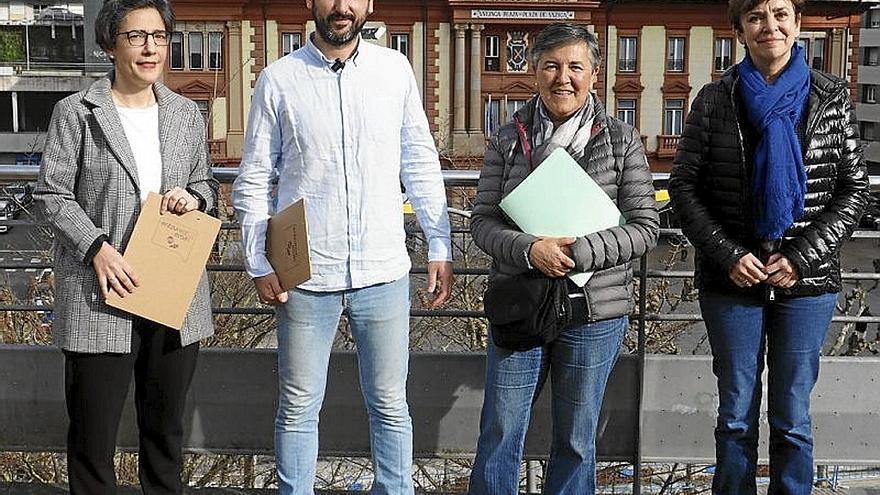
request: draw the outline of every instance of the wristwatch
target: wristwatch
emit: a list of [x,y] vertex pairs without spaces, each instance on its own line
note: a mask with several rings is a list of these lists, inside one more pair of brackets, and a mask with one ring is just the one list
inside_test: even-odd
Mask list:
[[524,249],[523,254],[527,267],[529,270],[533,270],[534,268],[530,261],[529,255],[530,253],[531,248],[534,243],[532,241],[526,249]]

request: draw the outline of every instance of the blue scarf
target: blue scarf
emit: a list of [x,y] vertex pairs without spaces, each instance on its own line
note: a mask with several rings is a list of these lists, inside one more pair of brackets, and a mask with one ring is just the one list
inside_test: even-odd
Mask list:
[[745,104],[749,120],[761,136],[754,153],[753,191],[756,210],[756,232],[762,240],[779,240],[787,228],[803,215],[807,182],[800,142],[796,130],[805,110],[810,88],[810,71],[800,46],[795,45],[792,50],[790,63],[770,86],[748,56],[737,66],[741,84],[740,93]]

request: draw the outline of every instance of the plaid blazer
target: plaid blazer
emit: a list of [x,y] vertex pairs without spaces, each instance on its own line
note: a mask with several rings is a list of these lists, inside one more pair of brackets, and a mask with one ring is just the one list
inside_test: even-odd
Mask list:
[[[86,90],[57,102],[50,122],[34,197],[39,211],[54,232],[55,294],[53,337],[56,344],[64,350],[87,353],[130,353],[133,316],[104,304],[93,267],[85,262],[87,252],[98,236],[107,235],[115,248],[123,253],[141,208],[137,167],[110,92],[113,71],[97,81]],[[154,88],[159,108],[159,131],[162,161],[162,192],[178,186],[192,190],[206,200],[208,210],[215,208],[217,184],[210,173],[204,121],[195,103],[175,93],[160,83],[155,83]],[[213,334],[210,295],[207,274],[203,273],[198,289],[181,331],[181,344],[186,345]]]

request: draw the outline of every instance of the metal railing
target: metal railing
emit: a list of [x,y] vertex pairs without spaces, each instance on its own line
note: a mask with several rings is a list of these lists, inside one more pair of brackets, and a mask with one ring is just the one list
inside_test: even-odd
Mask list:
[[637,67],[637,59],[620,59],[618,62],[618,70],[621,72],[628,73],[635,72]]
[[[637,333],[636,353],[622,356],[608,386],[597,443],[600,459],[633,463],[633,491],[640,494],[642,461],[691,461],[712,462],[711,433],[714,423],[714,404],[700,397],[715,394],[709,356],[666,356],[647,353],[648,326],[656,322],[700,322],[700,314],[650,312],[647,305],[649,279],[691,279],[694,271],[649,269],[647,257],[642,257],[635,272],[639,282],[637,306],[630,320]],[[272,452],[271,418],[274,399],[274,351],[214,349],[205,351],[204,368],[197,374],[188,414],[192,420],[187,443],[188,449],[201,452],[260,453]],[[426,428],[421,433],[416,426],[415,451],[422,455],[450,456],[473,455],[482,389],[482,355],[469,353],[419,353],[412,356],[410,385],[414,422]],[[58,380],[46,387],[45,370],[59,369],[61,357],[57,351],[43,347],[0,345],[0,449],[57,450],[63,448],[63,397]],[[880,359],[862,358],[824,359],[814,414],[815,430],[841,436],[842,441],[817,443],[817,459],[830,463],[880,463],[880,432],[869,424],[880,407],[880,400],[870,384],[880,381]],[[351,419],[321,432],[323,454],[369,455],[369,443],[361,424],[351,410],[360,410],[355,357],[350,353],[334,353],[328,403],[324,415],[344,414]],[[546,455],[550,435],[548,391],[536,406],[525,454],[532,459]],[[412,310],[412,317],[483,318],[482,310]],[[37,167],[0,165],[0,181],[35,180]],[[446,186],[474,187],[479,171],[443,171]],[[264,307],[216,307],[215,314],[273,314],[272,309]],[[51,262],[2,261],[0,269],[51,268]],[[0,311],[50,311],[51,307],[31,304],[0,304]],[[880,316],[834,316],[835,323],[880,323]],[[880,273],[843,273],[845,281],[880,281]],[[214,175],[220,182],[229,182],[238,174],[235,168],[214,168]],[[852,414],[865,429],[836,424],[842,411]],[[207,269],[213,272],[242,271],[240,264],[208,264]],[[456,268],[459,276],[485,276],[486,268]],[[137,440],[128,429],[122,439],[123,447],[133,448]],[[661,238],[683,238],[679,229],[662,229]],[[858,231],[856,239],[880,239],[880,232]],[[245,422],[258,424],[241,432],[230,426]],[[8,220],[0,225],[34,225],[25,220]],[[425,267],[414,267],[413,274],[425,274]],[[252,383],[266,384],[255,392]],[[668,176],[660,173],[654,178],[664,181]],[[231,222],[223,228],[236,228]]]

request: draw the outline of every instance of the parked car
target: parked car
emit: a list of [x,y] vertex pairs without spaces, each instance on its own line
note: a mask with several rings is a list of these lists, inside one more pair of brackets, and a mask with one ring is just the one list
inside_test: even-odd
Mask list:
[[872,191],[869,196],[869,201],[864,213],[860,220],[858,228],[863,229],[880,230],[880,192]]
[[27,211],[30,207],[33,201],[33,193],[34,187],[33,183],[25,182],[8,184],[4,186],[0,186],[0,199],[5,200],[9,203],[8,208],[11,216],[17,217],[23,211]]

